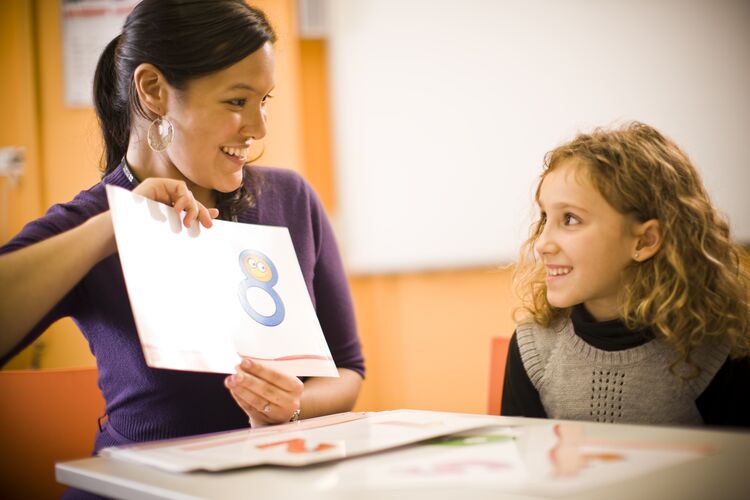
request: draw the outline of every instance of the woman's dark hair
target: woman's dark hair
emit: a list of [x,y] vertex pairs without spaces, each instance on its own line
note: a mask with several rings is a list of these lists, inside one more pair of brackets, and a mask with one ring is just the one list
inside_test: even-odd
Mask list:
[[[127,150],[133,112],[147,119],[152,119],[142,107],[136,91],[133,76],[135,70],[140,64],[151,63],[160,70],[170,85],[183,90],[191,80],[226,68],[242,60],[265,44],[276,40],[275,34],[263,12],[246,4],[243,0],[142,0],[128,16],[121,33],[106,46],[97,64],[93,85],[94,105],[105,142],[102,170],[105,176],[119,165]],[[244,184],[233,193],[217,193],[217,207],[222,218],[229,218],[254,201]]]

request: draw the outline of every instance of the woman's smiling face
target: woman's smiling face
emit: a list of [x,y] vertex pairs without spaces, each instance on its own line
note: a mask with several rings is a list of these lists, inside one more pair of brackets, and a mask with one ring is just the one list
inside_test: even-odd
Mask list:
[[266,133],[266,105],[271,91],[274,87],[274,57],[271,43],[266,43],[256,51],[228,68],[191,81],[185,91],[169,92],[167,117],[174,125],[174,141],[166,151],[170,161],[190,183],[204,188],[221,192],[231,192],[241,186],[243,165],[248,161],[248,150],[251,143],[264,137]]
[[619,306],[618,299],[621,288],[623,271],[631,263],[638,243],[637,224],[632,218],[616,211],[603,197],[590,180],[586,169],[574,158],[563,161],[546,175],[540,188],[538,201],[544,226],[534,248],[545,264],[547,293],[547,300],[553,307],[564,308],[583,303],[591,314],[599,321],[619,317]]

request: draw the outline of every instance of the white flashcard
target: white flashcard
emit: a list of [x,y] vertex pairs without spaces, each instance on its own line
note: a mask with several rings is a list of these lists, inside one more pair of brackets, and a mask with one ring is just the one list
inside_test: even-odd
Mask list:
[[169,207],[120,188],[107,185],[107,192],[119,254],[136,325],[147,363],[152,367],[205,372],[232,373],[243,357],[295,376],[339,376],[313,307],[287,228],[217,221],[208,230],[195,221],[188,229],[182,223],[182,216]]

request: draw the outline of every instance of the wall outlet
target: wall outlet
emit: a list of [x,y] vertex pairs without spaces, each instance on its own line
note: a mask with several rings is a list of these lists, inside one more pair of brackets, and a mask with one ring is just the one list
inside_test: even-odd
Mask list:
[[0,147],[0,176],[18,178],[22,174],[25,163],[25,159],[24,148],[15,146],[6,146],[4,147]]

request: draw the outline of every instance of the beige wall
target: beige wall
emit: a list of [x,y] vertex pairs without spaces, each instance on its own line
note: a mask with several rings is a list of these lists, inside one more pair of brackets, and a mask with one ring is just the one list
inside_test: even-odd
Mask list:
[[[510,292],[510,269],[466,269],[435,272],[356,276],[350,278],[359,328],[367,363],[367,379],[358,403],[360,409],[373,411],[396,408],[438,409],[452,411],[485,412],[487,399],[490,337],[508,335],[513,331],[511,312],[516,303]],[[328,90],[326,47],[323,40],[300,40],[301,55],[305,165],[307,177],[317,190],[328,210],[335,212],[334,177]]]

